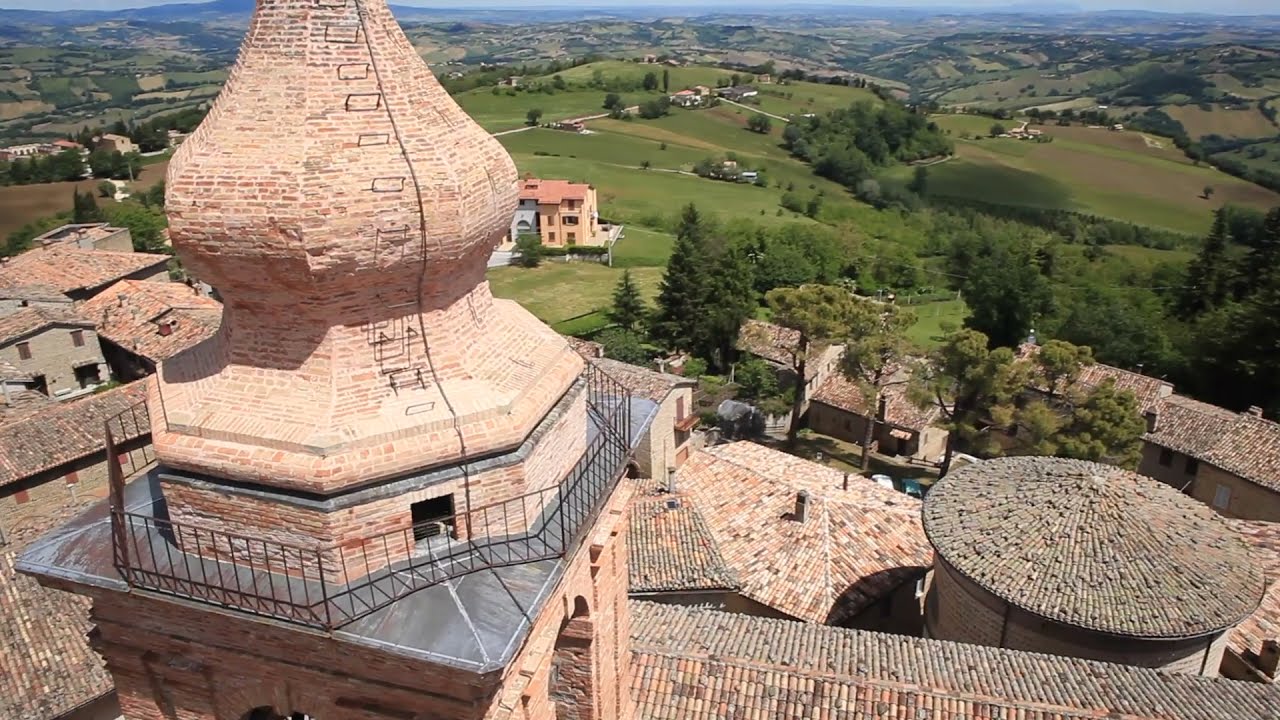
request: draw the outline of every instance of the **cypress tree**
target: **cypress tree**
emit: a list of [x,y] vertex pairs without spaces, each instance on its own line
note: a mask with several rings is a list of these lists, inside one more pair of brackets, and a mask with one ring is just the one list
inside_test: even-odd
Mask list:
[[691,350],[698,335],[699,315],[702,311],[709,277],[707,265],[706,228],[695,206],[691,204],[684,208],[677,230],[677,239],[664,276],[657,301],[658,306],[651,332],[653,339],[674,350]]
[[1226,298],[1232,282],[1230,263],[1226,253],[1230,240],[1226,210],[1222,208],[1216,211],[1213,227],[1198,256],[1188,267],[1186,284],[1183,289],[1179,309],[1186,317],[1192,317],[1222,305]]

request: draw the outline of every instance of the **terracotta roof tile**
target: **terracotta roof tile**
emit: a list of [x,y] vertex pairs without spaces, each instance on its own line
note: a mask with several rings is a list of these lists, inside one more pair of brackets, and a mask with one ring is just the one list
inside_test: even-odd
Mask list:
[[648,399],[660,404],[675,388],[683,386],[694,387],[696,382],[678,375],[662,373],[642,367],[606,358],[600,358],[594,362],[609,376],[627,388],[633,396]]
[[739,335],[738,347],[743,351],[788,367],[792,366],[800,338],[800,332],[774,324],[757,320],[748,320],[744,324]]
[[1161,402],[1157,409],[1157,425],[1155,431],[1145,434],[1144,439],[1155,444],[1192,457],[1201,457],[1222,439],[1236,420],[1237,415],[1229,410],[1178,395],[1172,395]]
[[1239,477],[1274,491],[1280,491],[1280,424],[1249,413],[1241,413],[1220,440],[1203,454],[1201,459]]
[[13,289],[28,286],[40,286],[63,293],[100,287],[146,269],[167,264],[170,258],[164,255],[93,250],[61,245],[56,245],[19,254],[0,265],[0,287]]
[[[897,427],[919,432],[933,425],[938,419],[941,413],[940,409],[933,405],[925,409],[921,409],[909,399],[907,386],[904,382],[888,386],[883,393],[886,407],[884,422]],[[870,416],[865,397],[858,385],[840,372],[833,374],[819,387],[812,400],[865,418]]]
[[[1134,395],[1140,413],[1157,412],[1160,408],[1161,400],[1172,395],[1173,385],[1167,381],[1100,363],[1082,367],[1077,382],[1084,390],[1091,390],[1111,380],[1117,390],[1127,390]],[[1019,356],[1025,359],[1033,357],[1040,349],[1039,345],[1023,344],[1019,349]]]
[[58,404],[55,400],[44,394],[34,390],[20,389],[11,389],[6,393],[7,399],[0,395],[0,426],[19,419],[53,405]]
[[[120,281],[78,307],[79,315],[96,325],[98,334],[120,347],[153,362],[163,361],[213,336],[221,325],[222,307],[216,300],[200,295],[186,284],[167,282]],[[161,335],[161,322],[174,324],[170,335]]]
[[57,325],[93,329],[93,324],[81,318],[69,310],[27,307],[5,316],[0,316],[0,345],[4,345],[35,333],[45,328]]
[[1149,669],[985,647],[632,601],[632,692],[641,720],[988,720],[1099,720],[1273,720],[1280,716],[1280,689],[1269,685],[1164,673]]
[[1212,509],[1159,482],[1118,468],[1075,459],[1017,457],[978,462],[953,472],[933,487],[924,505],[924,527],[938,554],[959,572],[1002,599],[1029,612],[1068,625],[1123,636],[1154,638],[1199,637],[1231,627],[1256,610],[1265,589],[1263,571],[1244,541]]
[[705,520],[691,504],[678,498],[649,495],[638,495],[630,508],[630,529],[628,539],[630,591],[636,593],[667,591],[733,589],[738,586],[737,580],[721,556]]
[[15,573],[15,554],[10,551],[0,552],[0,669],[0,717],[12,720],[42,720],[63,714],[112,691],[113,683],[100,658],[88,645],[85,635],[91,628],[88,598],[42,587],[32,578]]
[[[676,477],[677,496],[703,519],[727,569],[737,578],[742,595],[800,620],[835,623],[851,617],[906,582],[923,574],[932,561],[932,551],[921,530],[918,500],[881,487],[861,476],[851,476],[849,490],[842,489],[844,473],[755,443],[741,442],[697,452],[682,466]],[[797,496],[801,489],[809,494],[808,515],[803,523],[792,518]]]
[[1255,655],[1261,651],[1264,640],[1280,640],[1280,523],[1273,523],[1254,521],[1228,520],[1229,524],[1251,545],[1257,558],[1264,564],[1269,586],[1261,604],[1256,611],[1237,626],[1229,634],[1229,648],[1240,654],[1251,653]]
[[598,359],[604,357],[604,347],[599,343],[570,336],[563,336],[573,350],[586,359]]
[[[0,487],[74,460],[100,452],[104,446],[104,422],[145,402],[145,380],[122,387],[58,404],[48,409],[0,426]],[[150,431],[149,421],[144,419],[127,423],[118,440],[134,439]]]
[[521,182],[520,192],[519,196],[521,200],[534,200],[541,204],[559,204],[564,200],[585,200],[590,189],[590,185],[561,180],[551,180],[528,178]]

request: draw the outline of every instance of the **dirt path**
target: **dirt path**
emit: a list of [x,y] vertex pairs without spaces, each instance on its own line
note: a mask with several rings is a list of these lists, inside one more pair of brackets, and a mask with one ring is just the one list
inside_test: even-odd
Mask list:
[[752,111],[758,114],[782,121],[786,123],[791,123],[790,119],[781,116],[766,112],[757,108],[747,105],[729,100],[725,98],[721,98],[722,102]]

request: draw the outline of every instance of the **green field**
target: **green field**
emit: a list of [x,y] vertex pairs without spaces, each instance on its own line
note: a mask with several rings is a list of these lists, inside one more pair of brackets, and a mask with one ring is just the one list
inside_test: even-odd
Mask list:
[[[488,275],[494,296],[514,299],[540,319],[563,332],[581,332],[580,328],[562,327],[566,322],[607,309],[611,304],[612,293],[624,270],[590,262],[546,262],[537,268],[506,267],[490,270]],[[632,268],[633,278],[647,299],[655,298],[663,271],[660,267]]]
[[[1012,139],[975,138],[988,132],[995,121],[978,116],[944,115],[935,119],[957,139],[957,158],[930,169],[930,194],[994,203],[1076,211],[1198,235],[1208,230],[1215,209],[1227,203],[1265,209],[1280,205],[1280,195],[1206,166],[1195,166],[1169,140],[1136,133],[1072,127],[1040,126],[1054,142],[1040,144]],[[902,179],[911,171],[899,167],[889,176]],[[1206,185],[1215,188],[1211,200],[1201,197]],[[962,139],[963,132],[976,139]]]

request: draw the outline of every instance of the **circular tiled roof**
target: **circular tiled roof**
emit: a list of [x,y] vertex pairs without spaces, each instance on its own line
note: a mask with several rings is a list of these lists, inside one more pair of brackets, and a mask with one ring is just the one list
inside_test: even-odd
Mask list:
[[1021,457],[980,462],[953,472],[931,489],[923,508],[925,532],[941,557],[965,576],[1008,603],[1044,618],[1103,633],[1142,638],[1185,638],[1210,634],[1233,626],[1257,609],[1265,589],[1264,573],[1243,541],[1212,509],[1161,483],[1118,468],[1079,460]]

